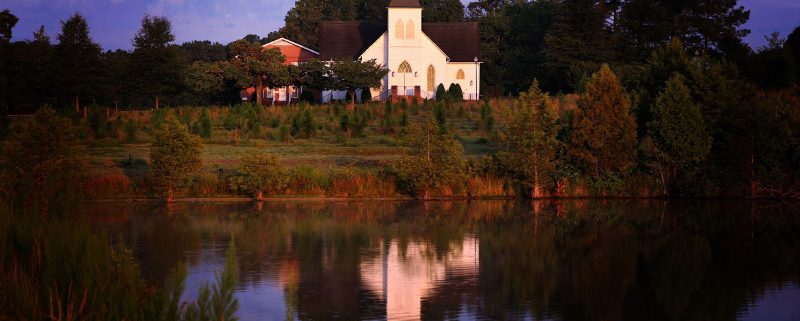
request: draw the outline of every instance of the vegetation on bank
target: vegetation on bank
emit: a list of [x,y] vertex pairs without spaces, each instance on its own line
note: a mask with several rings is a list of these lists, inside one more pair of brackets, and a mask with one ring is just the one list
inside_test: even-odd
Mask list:
[[226,264],[213,283],[202,287],[196,300],[187,302],[181,301],[186,273],[185,266],[178,266],[169,281],[159,282],[145,279],[131,253],[119,241],[93,231],[82,211],[76,206],[83,196],[83,181],[88,175],[87,161],[70,120],[57,115],[53,110],[44,108],[29,122],[24,122],[6,146],[0,176],[0,305],[0,319],[5,320],[191,320],[236,320],[237,301],[233,296],[237,274],[237,255],[232,241],[228,248]]
[[[647,111],[629,109],[632,95],[608,66],[601,67],[579,95],[551,96],[539,90],[536,82],[518,98],[482,102],[434,101],[417,102],[280,106],[264,107],[248,104],[229,107],[178,108],[149,111],[116,112],[96,109],[84,116],[64,111],[62,116],[43,108],[35,118],[19,120],[12,128],[3,175],[45,176],[49,167],[31,167],[35,162],[14,163],[26,157],[24,148],[37,138],[29,134],[39,128],[74,127],[78,137],[71,143],[89,151],[89,179],[79,181],[89,198],[164,197],[171,188],[175,196],[232,196],[403,197],[635,197],[711,197],[796,198],[800,196],[800,100],[796,91],[740,96],[748,86],[723,64],[703,65],[688,59],[677,42],[651,56],[653,79],[665,79]],[[747,100],[721,106],[732,95]],[[655,68],[666,61],[679,66],[667,70]],[[637,115],[650,115],[644,125]],[[75,153],[72,148],[63,148],[66,153]],[[69,160],[74,165],[86,160]]]

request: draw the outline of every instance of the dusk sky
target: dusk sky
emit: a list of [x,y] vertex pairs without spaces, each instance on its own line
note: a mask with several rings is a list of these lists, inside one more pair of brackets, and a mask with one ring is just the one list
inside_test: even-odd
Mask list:
[[[140,20],[145,13],[167,16],[172,22],[177,43],[193,40],[209,40],[227,43],[251,33],[263,36],[281,27],[285,13],[293,6],[294,0],[91,0],[11,0],[0,6],[0,11],[5,6],[20,19],[13,31],[15,40],[30,39],[34,30],[43,25],[53,41],[60,30],[60,22],[76,11],[81,13],[88,19],[93,39],[101,44],[104,49],[130,49],[133,36],[140,25]],[[776,30],[784,37],[800,24],[800,0],[740,0],[741,3],[751,10],[751,19],[745,27],[753,31],[745,40],[756,49],[764,44],[764,36]]]

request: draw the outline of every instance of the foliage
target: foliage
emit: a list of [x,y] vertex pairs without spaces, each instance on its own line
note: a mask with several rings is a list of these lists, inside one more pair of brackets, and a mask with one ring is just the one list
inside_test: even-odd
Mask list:
[[288,174],[285,168],[281,165],[279,160],[276,156],[260,152],[252,152],[245,155],[242,159],[238,169],[240,175],[235,184],[244,190],[254,193],[257,199],[261,199],[264,192],[277,192],[285,188],[288,180]]
[[199,120],[199,133],[200,137],[205,138],[211,138],[213,133],[213,123],[207,109],[203,107]]
[[31,121],[21,124],[21,128],[9,138],[7,148],[3,154],[0,175],[3,179],[0,185],[0,198],[12,201],[24,208],[31,208],[40,214],[45,215],[55,207],[80,197],[81,186],[85,178],[87,163],[83,156],[83,151],[77,140],[74,127],[69,120],[59,116],[52,108],[41,108]]
[[451,83],[451,84],[448,89],[446,94],[449,99],[453,101],[463,101],[463,92],[461,87],[460,84],[455,83]]
[[200,168],[202,147],[199,137],[192,135],[186,126],[177,119],[174,114],[168,112],[162,125],[155,129],[153,133],[153,139],[150,149],[150,167],[153,181],[160,194],[166,197],[167,201],[172,201],[176,189],[183,185],[190,174]]
[[88,24],[83,16],[76,13],[71,16],[65,21],[61,21],[61,32],[57,37],[59,43],[55,46],[54,65],[55,75],[58,91],[59,103],[63,105],[71,104],[82,97],[86,99],[99,94],[102,73],[100,59],[101,47],[93,42],[90,36]]
[[599,72],[595,73],[586,87],[578,102],[577,109],[570,125],[568,152],[584,170],[586,174],[596,177],[609,173],[624,174],[635,165],[637,140],[635,119],[630,113],[629,109],[630,103],[626,93],[615,75],[608,66],[604,65]]
[[436,90],[435,97],[440,100],[446,100],[448,96],[443,84],[441,83],[437,86]]
[[421,125],[413,124],[409,126],[407,138],[413,150],[411,155],[404,157],[393,164],[393,169],[400,183],[405,189],[422,198],[429,198],[433,189],[442,187],[448,184],[461,184],[464,180],[466,164],[461,143],[456,140],[452,133],[438,134],[437,126],[430,122]]
[[541,197],[546,195],[544,189],[549,186],[553,186],[553,177],[556,170],[558,152],[560,148],[560,143],[557,136],[560,129],[555,112],[550,106],[549,97],[539,89],[538,82],[534,81],[528,92],[521,94],[519,100],[520,106],[515,112],[505,130],[506,152],[499,152],[499,157],[504,167],[515,180],[531,190],[530,197]]
[[235,285],[239,275],[238,268],[238,261],[236,247],[233,239],[231,239],[228,246],[224,267],[221,272],[215,272],[215,284],[210,287],[206,282],[200,288],[197,300],[187,306],[185,311],[184,320],[189,321],[203,321],[224,320],[237,321],[238,319],[235,314],[239,306],[238,300],[233,296],[236,289]]
[[346,91],[351,99],[355,104],[355,91],[358,89],[367,89],[379,87],[381,79],[387,75],[388,69],[384,68],[373,59],[368,61],[344,60],[335,61],[331,63],[329,72],[332,77],[330,89]]
[[658,96],[653,110],[654,114],[653,120],[648,124],[648,135],[642,143],[644,151],[648,158],[652,160],[650,164],[659,173],[665,192],[672,178],[687,170],[691,171],[693,167],[698,166],[700,162],[704,161],[710,149],[711,139],[705,127],[699,107],[692,100],[689,90],[685,85],[682,76],[675,74],[666,84],[664,91]]

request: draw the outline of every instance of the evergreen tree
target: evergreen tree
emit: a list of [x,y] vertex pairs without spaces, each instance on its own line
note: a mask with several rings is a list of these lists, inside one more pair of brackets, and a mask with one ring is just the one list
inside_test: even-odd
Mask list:
[[691,171],[704,161],[710,150],[711,138],[705,127],[699,107],[695,104],[681,75],[677,73],[667,81],[665,89],[659,94],[653,109],[653,120],[647,124],[648,135],[642,143],[645,154],[649,160],[649,164],[658,174],[666,195],[673,179],[679,176],[685,171]]
[[552,177],[556,168],[557,154],[560,144],[558,137],[559,127],[556,113],[550,106],[548,95],[539,89],[538,81],[534,81],[528,92],[520,95],[519,102],[521,107],[515,111],[505,131],[505,139],[507,151],[499,153],[499,157],[502,161],[504,167],[514,179],[530,191],[529,195],[533,198],[545,197],[544,189],[552,183]]
[[133,39],[134,50],[131,59],[131,67],[129,76],[131,97],[131,102],[136,105],[143,106],[154,106],[157,110],[163,97],[174,101],[183,84],[184,74],[183,65],[178,48],[171,44],[176,39],[172,33],[170,21],[165,17],[152,17],[147,15],[142,18],[141,27]]
[[560,5],[555,21],[545,38],[545,66],[548,71],[548,77],[553,84],[551,88],[566,91],[571,91],[577,88],[581,80],[599,68],[601,64],[613,62],[614,58],[610,46],[611,42],[610,33],[605,23],[609,13],[603,1],[585,0],[563,0]]
[[81,98],[95,98],[102,79],[103,72],[100,68],[100,46],[92,41],[89,32],[89,28],[85,18],[78,13],[74,13],[69,19],[61,22],[62,28],[61,32],[58,36],[59,43],[55,46],[54,66],[55,74],[55,81],[58,91],[58,100],[60,104],[65,105],[73,103],[77,113],[80,110]]
[[605,175],[623,174],[635,165],[636,151],[636,125],[635,118],[629,112],[630,103],[626,93],[616,76],[607,65],[603,65],[597,73],[593,74],[578,102],[575,114],[570,125],[568,153],[573,157],[590,177],[599,177]]
[[190,174],[200,168],[201,162],[202,143],[198,137],[191,134],[186,125],[177,119],[173,113],[168,112],[160,125],[155,130],[152,135],[152,143],[150,149],[150,167],[154,185],[169,203],[173,201],[176,190],[184,184]]
[[445,89],[443,84],[441,83],[437,86],[435,96],[438,100],[444,100],[448,99],[448,95],[446,90]]

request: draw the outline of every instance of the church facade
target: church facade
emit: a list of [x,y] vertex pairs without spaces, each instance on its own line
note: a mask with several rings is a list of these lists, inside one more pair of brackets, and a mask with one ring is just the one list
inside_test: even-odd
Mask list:
[[[413,97],[420,99],[435,98],[436,89],[441,83],[446,90],[452,84],[459,84],[466,100],[477,100],[480,96],[480,69],[482,61],[477,22],[422,23],[422,8],[417,0],[392,0],[388,7],[387,20],[386,24],[355,21],[323,21],[320,25],[320,42],[319,59],[324,60],[353,59],[364,61],[374,59],[389,70],[380,88],[372,88],[371,93],[374,100],[380,100]],[[334,99],[343,99],[344,93],[328,91],[322,94],[323,103]]]

